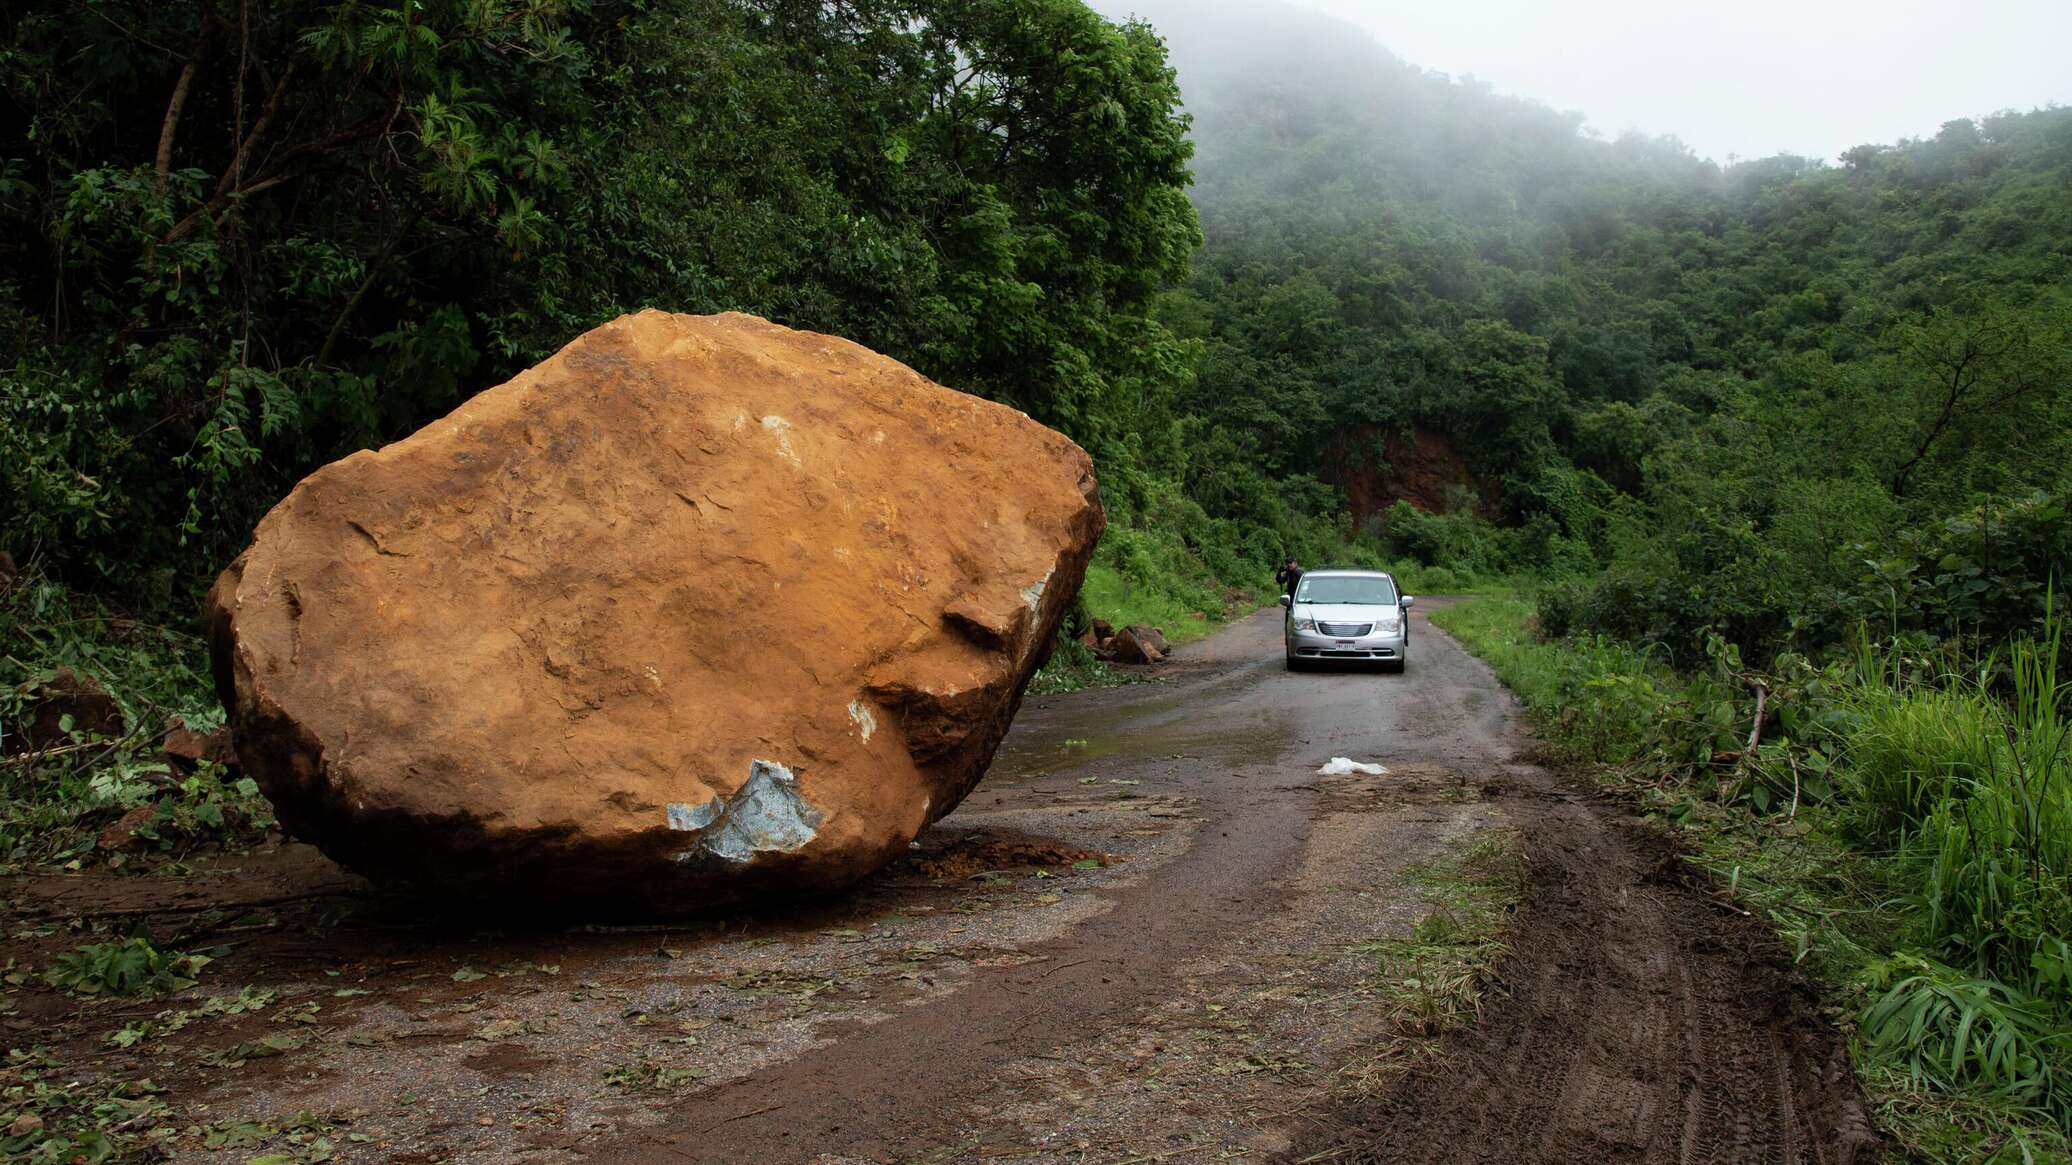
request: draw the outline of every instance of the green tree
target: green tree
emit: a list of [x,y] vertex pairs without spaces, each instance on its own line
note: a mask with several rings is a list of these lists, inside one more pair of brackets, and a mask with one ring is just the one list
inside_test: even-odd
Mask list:
[[857,339],[951,384],[1015,403],[1092,446],[1124,485],[1177,471],[1175,396],[1191,375],[1192,350],[1150,318],[1154,293],[1181,278],[1199,235],[1184,191],[1190,146],[1162,44],[1144,25],[1113,25],[1075,1],[659,0],[628,6],[569,0],[297,1],[241,6],[47,0],[21,6],[0,54],[0,213],[7,241],[0,273],[1,543],[39,557],[76,582],[185,597],[237,548],[257,515],[315,463],[404,434],[610,316],[646,305],[688,311],[743,310]]

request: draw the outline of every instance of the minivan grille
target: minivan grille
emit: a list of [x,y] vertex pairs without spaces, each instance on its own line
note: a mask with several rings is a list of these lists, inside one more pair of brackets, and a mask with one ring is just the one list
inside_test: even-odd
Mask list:
[[1349,623],[1325,623],[1321,622],[1316,625],[1321,633],[1330,636],[1348,638],[1363,636],[1369,634],[1373,627],[1372,623],[1353,624]]

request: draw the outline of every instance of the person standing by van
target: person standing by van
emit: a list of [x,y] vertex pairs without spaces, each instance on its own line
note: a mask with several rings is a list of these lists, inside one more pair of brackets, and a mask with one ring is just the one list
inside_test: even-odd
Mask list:
[[1303,572],[1295,555],[1290,554],[1276,573],[1275,580],[1281,585],[1284,594],[1293,596]]

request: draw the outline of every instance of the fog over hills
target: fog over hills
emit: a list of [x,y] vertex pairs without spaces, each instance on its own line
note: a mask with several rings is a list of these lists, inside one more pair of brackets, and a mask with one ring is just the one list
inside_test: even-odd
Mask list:
[[[1609,143],[1584,132],[1584,116],[1425,69],[1389,51],[1364,30],[1330,16],[1274,2],[1189,3],[1153,0],[1109,0],[1110,13],[1128,10],[1150,21],[1166,39],[1194,125],[1196,201],[1213,236],[1230,208],[1257,201],[1300,201],[1316,207],[1371,207],[1378,200],[1435,206],[1456,219],[1498,225],[1542,216],[1553,206],[1594,199],[1608,180],[1630,178],[1638,168],[1652,189],[1714,182],[1720,170],[1673,139],[1628,135]],[[1792,158],[1787,169],[1809,164]]]
[[2057,50],[2072,39],[2072,7],[2049,0],[1985,0],[1965,5],[1936,0],[1872,5],[1853,0],[1809,6],[1759,0],[1727,9],[1603,0],[1555,7],[1518,0],[1482,0],[1466,5],[1414,5],[1385,0],[1310,0],[1301,6],[1275,0],[1095,0],[1094,6],[1112,17],[1141,16],[1168,38],[1196,108],[1220,79],[1248,75],[1333,83],[1356,73],[1375,43],[1409,63],[1570,111],[1596,136],[1675,136],[1715,162],[1801,152],[1830,161],[1852,146],[1931,136],[1948,120],[2062,102],[2072,96]]

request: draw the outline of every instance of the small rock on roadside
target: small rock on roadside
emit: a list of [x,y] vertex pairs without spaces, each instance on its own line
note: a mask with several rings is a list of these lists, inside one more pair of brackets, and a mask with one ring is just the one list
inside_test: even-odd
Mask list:
[[[126,731],[120,706],[96,679],[62,666],[48,679],[19,688],[28,710],[19,731],[10,735],[0,751],[10,756],[69,744],[72,732],[118,738]],[[63,727],[67,716],[71,721],[70,733]]]
[[156,805],[145,805],[130,810],[100,833],[96,841],[96,847],[101,850],[112,852],[133,850],[140,847],[142,839],[137,836],[138,831],[155,820],[157,813]]
[[161,742],[161,748],[169,764],[181,774],[192,774],[205,760],[228,768],[236,768],[237,762],[228,727],[205,733],[190,729],[180,717],[173,717]]
[[1163,655],[1171,653],[1171,648],[1159,628],[1143,625],[1132,625],[1126,629],[1135,635],[1138,640]]
[[1151,637],[1140,633],[1149,629],[1127,626],[1110,641],[1109,647],[1115,660],[1127,664],[1154,664],[1162,661],[1166,654],[1154,644]]

